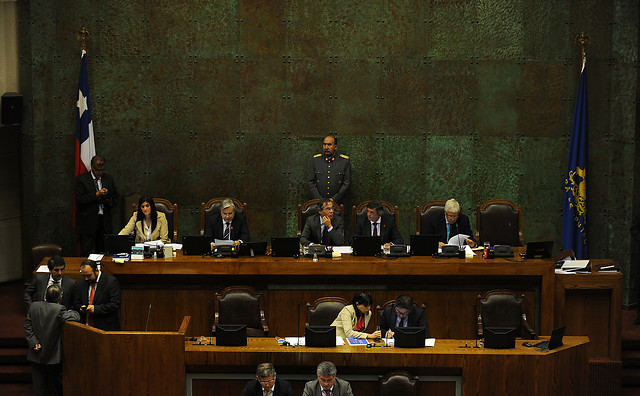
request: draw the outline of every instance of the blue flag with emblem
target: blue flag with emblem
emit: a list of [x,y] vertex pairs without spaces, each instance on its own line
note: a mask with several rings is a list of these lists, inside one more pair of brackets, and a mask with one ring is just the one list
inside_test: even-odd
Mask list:
[[565,249],[573,249],[577,259],[587,259],[587,218],[586,214],[587,192],[586,182],[588,151],[588,122],[587,99],[586,56],[583,55],[582,68],[574,114],[571,136],[570,148],[567,165],[564,187],[563,222],[562,229],[562,244]]

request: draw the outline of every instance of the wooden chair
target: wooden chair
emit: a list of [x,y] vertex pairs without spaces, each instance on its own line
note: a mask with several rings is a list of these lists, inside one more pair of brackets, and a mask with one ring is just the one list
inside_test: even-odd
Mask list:
[[421,206],[416,206],[416,234],[421,234],[422,230],[426,229],[432,218],[437,216],[444,217],[444,208],[446,201],[442,200],[436,200],[425,203]]
[[417,395],[417,388],[418,378],[406,371],[395,371],[386,374],[384,377],[380,376],[379,379],[381,396],[413,396]]
[[31,248],[32,264],[35,271],[38,268],[42,260],[46,257],[51,257],[55,255],[62,256],[62,246],[52,243],[44,243],[42,244],[35,245]]
[[225,197],[219,197],[217,198],[213,198],[206,202],[207,203],[201,202],[200,221],[200,235],[204,235],[204,233],[210,217],[214,215],[220,213],[220,205],[224,199],[231,199],[235,206],[235,210],[239,213],[243,214],[248,223],[248,212],[247,203],[243,203],[235,198]]
[[[167,220],[168,230],[168,237],[173,243],[177,242],[178,216],[178,208],[177,203],[173,204],[167,199],[159,198],[154,197],[153,200],[155,204],[157,211],[165,214]],[[132,204],[132,210],[134,214],[138,211],[138,202],[137,202]]]
[[341,297],[322,297],[315,300],[313,304],[308,303],[306,304],[307,310],[307,319],[306,326],[329,326],[337,317],[340,311],[346,306],[350,304],[347,300]]
[[[318,213],[317,203],[319,202],[319,199],[313,199],[308,201],[301,205],[299,203],[297,215],[298,219],[298,228],[297,232],[298,236],[300,236],[305,224],[307,219],[312,216],[317,215]],[[337,205],[334,201],[334,214],[339,216],[344,219],[344,205]]]
[[480,205],[476,206],[476,240],[481,244],[488,241],[493,245],[501,244],[515,246],[523,246],[522,229],[522,207],[508,200],[495,199],[487,201]]
[[[356,230],[357,223],[362,217],[366,216],[367,205],[372,201],[370,200],[361,203],[357,206],[352,206],[352,230]],[[394,206],[386,201],[379,201],[383,208],[384,214],[391,215],[395,217],[396,228],[400,227],[399,226],[399,211],[398,206]]]
[[525,296],[514,291],[501,289],[499,290],[492,290],[477,296],[475,308],[475,312],[477,324],[477,338],[483,338],[484,334],[484,327],[512,327],[516,328],[516,334],[523,339],[536,339],[536,334],[527,321]]
[[247,327],[247,336],[254,337],[264,337],[268,335],[269,328],[267,324],[262,306],[261,294],[254,289],[248,286],[230,286],[216,294],[215,305],[214,325],[212,331],[215,334],[215,327],[219,324],[245,324]]

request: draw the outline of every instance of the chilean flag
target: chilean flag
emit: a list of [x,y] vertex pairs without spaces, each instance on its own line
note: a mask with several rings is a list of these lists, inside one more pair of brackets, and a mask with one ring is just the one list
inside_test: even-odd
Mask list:
[[[77,126],[75,146],[75,168],[74,177],[75,177],[90,170],[90,161],[96,154],[90,104],[88,76],[87,59],[86,52],[83,48],[81,56],[81,64],[79,80],[79,89],[77,105]],[[75,226],[75,200],[74,202],[74,228]]]

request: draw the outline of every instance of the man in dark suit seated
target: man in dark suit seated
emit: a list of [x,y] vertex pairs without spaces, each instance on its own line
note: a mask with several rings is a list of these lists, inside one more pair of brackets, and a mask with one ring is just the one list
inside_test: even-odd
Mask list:
[[231,240],[237,245],[243,242],[250,242],[250,237],[248,225],[246,219],[242,214],[237,212],[232,199],[224,199],[220,206],[220,212],[210,216],[205,232],[205,235],[214,237],[212,239],[227,240]]
[[400,233],[396,226],[395,219],[392,215],[384,214],[383,207],[379,201],[370,201],[367,205],[367,210],[366,215],[359,220],[356,225],[356,229],[354,232],[354,236],[381,236],[383,244],[387,245],[392,244],[402,244],[404,243]]
[[344,245],[343,221],[341,217],[334,214],[334,204],[332,200],[327,198],[322,198],[317,202],[318,215],[310,216],[306,221],[301,236],[300,241],[302,245],[317,244],[336,246]]
[[65,267],[65,260],[60,256],[57,255],[50,258],[47,264],[49,270],[49,274],[42,273],[38,273],[30,284],[24,289],[24,301],[28,310],[33,301],[43,301],[48,287],[53,284],[59,284],[62,288],[63,292],[61,304],[68,309],[77,309],[74,305],[77,289],[76,281],[64,275]]
[[412,297],[406,294],[402,294],[396,299],[395,304],[386,306],[380,318],[380,328],[381,334],[385,334],[385,338],[392,338],[397,327],[421,327],[425,328],[425,336],[429,338],[429,330],[425,310],[414,305]]
[[120,331],[119,313],[121,305],[121,298],[119,284],[116,278],[111,275],[101,272],[97,267],[97,263],[90,260],[85,260],[80,267],[80,271],[82,279],[78,282],[78,291],[75,306],[78,306],[82,315],[82,322],[90,326],[107,331]]
[[112,225],[111,208],[116,205],[118,195],[113,177],[105,172],[106,161],[102,156],[96,155],[91,160],[91,170],[77,176],[75,183],[75,198],[77,207],[76,214],[76,230],[80,237],[81,249],[81,255],[85,257],[92,253],[104,252],[104,234],[112,234]]
[[429,235],[440,235],[440,239],[439,246],[441,247],[449,242],[451,238],[459,234],[463,234],[469,236],[463,241],[473,249],[476,245],[470,225],[469,217],[464,214],[460,213],[460,204],[453,198],[445,202],[444,216],[431,218],[427,225],[426,230],[420,232]]
[[294,393],[290,384],[286,381],[276,377],[276,372],[274,366],[270,363],[262,363],[257,366],[256,373],[256,381],[252,380],[247,383],[240,396],[293,396]]
[[327,361],[323,361],[317,367],[317,379],[306,383],[303,392],[303,396],[324,396],[328,395],[335,396],[354,396],[350,385],[347,381],[337,378],[337,369],[334,363]]

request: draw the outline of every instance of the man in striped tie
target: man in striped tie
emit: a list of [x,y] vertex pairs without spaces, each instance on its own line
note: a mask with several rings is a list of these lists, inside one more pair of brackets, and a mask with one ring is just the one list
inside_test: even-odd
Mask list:
[[250,237],[248,225],[245,217],[240,213],[236,209],[232,199],[224,199],[220,205],[220,212],[211,216],[206,226],[205,235],[214,237],[212,239],[226,240],[230,240],[237,244],[244,242],[250,242]]
[[353,396],[353,392],[348,381],[337,378],[337,369],[334,363],[328,361],[324,361],[319,364],[317,368],[317,379],[306,383],[302,396]]

